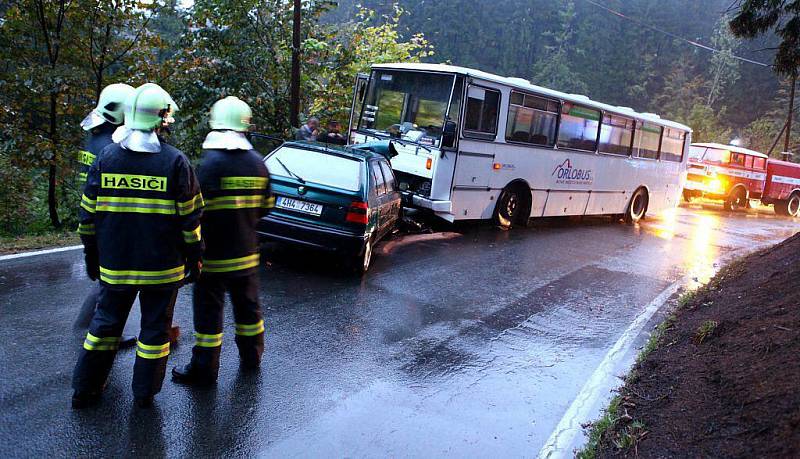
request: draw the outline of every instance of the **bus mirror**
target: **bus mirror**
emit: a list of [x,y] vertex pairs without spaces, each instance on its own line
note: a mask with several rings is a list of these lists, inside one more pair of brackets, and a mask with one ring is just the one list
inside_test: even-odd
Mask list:
[[443,128],[442,133],[442,148],[452,148],[455,146],[456,132],[456,123],[452,121],[446,121]]

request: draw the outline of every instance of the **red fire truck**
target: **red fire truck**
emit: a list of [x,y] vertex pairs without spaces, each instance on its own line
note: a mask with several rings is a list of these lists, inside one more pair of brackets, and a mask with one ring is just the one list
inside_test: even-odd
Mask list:
[[740,147],[711,143],[697,143],[691,145],[687,165],[687,179],[683,192],[685,200],[689,201],[696,197],[703,197],[715,200],[722,200],[727,211],[747,208],[751,199],[759,199],[762,203],[773,205],[776,214],[796,216],[800,213],[800,164],[770,159],[762,153]]
[[687,168],[687,180],[683,190],[684,198],[688,201],[696,197],[703,197],[714,200],[722,200],[727,210],[735,210],[748,207],[749,199],[760,199],[764,190],[767,176],[767,156],[762,153],[740,147],[711,143],[697,143],[690,146]]
[[777,160],[769,159],[767,165],[767,172],[766,185],[761,200],[765,204],[772,204],[776,213],[782,215],[788,215],[794,217],[800,216],[800,164]]

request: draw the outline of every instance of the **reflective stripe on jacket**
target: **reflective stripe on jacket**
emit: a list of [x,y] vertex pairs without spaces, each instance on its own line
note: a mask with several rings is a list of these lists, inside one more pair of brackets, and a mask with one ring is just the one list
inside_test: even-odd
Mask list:
[[257,236],[255,231],[258,221],[274,205],[270,194],[269,173],[261,155],[253,150],[230,150],[208,149],[203,151],[203,156],[198,169],[198,174],[205,201],[205,206],[202,221],[202,230],[206,248],[203,259],[203,273],[230,276],[238,276],[252,273],[259,264],[259,249]]
[[162,142],[162,150],[158,153],[147,153],[128,150],[117,144],[111,144],[102,151],[89,169],[87,183],[81,201],[81,220],[79,232],[87,250],[98,250],[101,282],[113,287],[163,287],[177,284],[183,281],[186,261],[198,260],[202,252],[200,218],[202,213],[203,199],[197,178],[188,160],[180,151]]

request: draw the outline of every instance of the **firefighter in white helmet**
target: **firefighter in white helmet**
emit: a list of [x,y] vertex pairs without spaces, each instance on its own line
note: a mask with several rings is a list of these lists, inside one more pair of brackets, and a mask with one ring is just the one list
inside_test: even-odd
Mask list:
[[[122,83],[117,83],[106,86],[101,92],[97,105],[85,118],[80,125],[86,133],[84,148],[78,151],[76,159],[79,165],[78,183],[82,190],[85,183],[88,170],[99,153],[107,146],[112,143],[112,134],[124,122],[124,103],[126,99],[134,90],[132,86]],[[75,329],[85,332],[94,313],[97,303],[100,288],[98,284],[95,284],[83,305],[75,322]],[[121,337],[120,348],[132,347],[136,342],[136,336],[127,335]]]

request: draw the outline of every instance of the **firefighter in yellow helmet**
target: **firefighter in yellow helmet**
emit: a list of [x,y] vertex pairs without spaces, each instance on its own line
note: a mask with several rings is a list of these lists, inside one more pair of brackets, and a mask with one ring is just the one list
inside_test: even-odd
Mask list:
[[258,269],[259,265],[259,246],[255,229],[258,221],[272,207],[274,201],[270,194],[269,174],[261,154],[254,150],[244,134],[250,127],[252,113],[248,105],[235,97],[227,97],[213,104],[210,114],[210,131],[203,144],[203,155],[198,170],[201,187],[207,200],[202,219],[203,235],[206,247],[203,259],[203,275],[195,285],[193,303],[195,334],[195,343],[190,364],[172,369],[173,380],[179,383],[201,385],[213,384],[217,379],[223,334],[224,301],[226,292],[230,295],[235,323],[234,332],[242,369],[258,370],[264,347],[264,323],[259,303]]
[[163,383],[170,346],[169,332],[177,291],[184,282],[195,280],[200,275],[202,248],[200,221],[203,203],[197,178],[185,154],[158,139],[158,130],[177,108],[170,95],[156,84],[146,84],[136,89],[126,100],[124,126],[114,132],[115,143],[105,148],[90,167],[81,204],[82,209],[80,226],[88,277],[100,280],[101,289],[97,309],[93,317],[73,375],[73,408],[82,408],[98,402],[112,366],[122,331],[135,298],[139,297],[141,308],[141,330],[137,344],[132,386],[136,405],[143,408],[151,406]]

